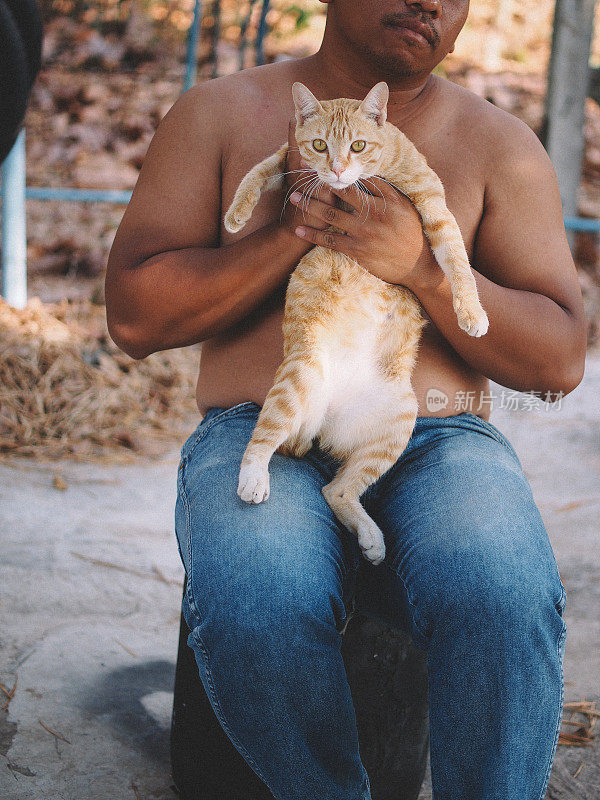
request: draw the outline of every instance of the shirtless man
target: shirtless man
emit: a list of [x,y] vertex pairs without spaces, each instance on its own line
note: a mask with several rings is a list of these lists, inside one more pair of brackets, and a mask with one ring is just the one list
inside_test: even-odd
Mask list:
[[[351,608],[360,608],[406,630],[428,656],[432,777],[435,800],[540,800],[547,786],[561,719],[565,594],[545,529],[514,449],[489,419],[489,378],[511,389],[565,395],[580,383],[584,368],[585,329],[582,299],[564,231],[556,178],[542,146],[526,125],[463,89],[430,73],[452,48],[468,14],[468,0],[329,0],[325,36],[317,55],[258,68],[196,86],[181,97],[158,127],[111,251],[106,284],[109,328],[116,343],[137,359],[159,350],[204,342],[196,397],[204,419],[182,449],[175,526],[188,581],[183,605],[202,679],[218,718],[234,744],[278,800],[367,800],[370,785],[359,755],[354,711],[340,652],[340,636]],[[428,316],[413,380],[420,414],[404,456],[362,498],[386,535],[387,557],[377,568],[361,559],[357,542],[335,519],[320,492],[337,467],[316,445],[303,459],[272,457],[270,499],[249,507],[236,496],[238,465],[283,354],[281,328],[286,280],[301,257],[317,242],[345,252],[383,280],[411,288]],[[412,139],[445,184],[448,205],[460,225],[490,327],[484,338],[471,338],[457,326],[448,282],[433,258],[411,203],[379,181],[387,202],[385,215],[352,220],[345,234],[323,239],[337,201],[330,191],[311,201],[304,219],[291,204],[280,222],[283,193],[264,195],[243,233],[228,235],[221,220],[243,175],[293,134],[291,83],[301,80],[319,98],[362,97],[381,79],[391,87],[387,118]],[[428,409],[427,392],[433,388],[448,396],[446,407]]]

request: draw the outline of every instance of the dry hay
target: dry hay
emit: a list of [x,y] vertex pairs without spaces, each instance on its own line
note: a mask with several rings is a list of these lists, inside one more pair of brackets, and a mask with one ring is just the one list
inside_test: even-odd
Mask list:
[[142,361],[136,361],[119,350],[108,335],[104,308],[84,302],[45,305],[34,297],[23,310],[14,310],[0,299],[0,452],[46,458],[72,457],[85,460],[121,457],[135,452],[141,455],[156,454],[183,437],[199,414],[194,401],[194,384],[198,361],[198,347],[155,353]]
[[[596,718],[600,717],[600,713],[596,707],[595,701],[587,701],[583,698],[582,700],[564,703],[564,713],[569,715],[569,719],[563,719],[561,724],[574,726],[568,731],[560,731],[558,744],[563,745],[583,747],[593,744],[595,740],[595,736],[593,732]],[[573,720],[573,715],[579,716],[580,720]]]

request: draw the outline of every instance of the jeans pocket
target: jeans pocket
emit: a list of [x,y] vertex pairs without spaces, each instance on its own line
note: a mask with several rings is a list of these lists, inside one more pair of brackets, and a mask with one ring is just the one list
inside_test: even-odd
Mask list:
[[499,443],[503,444],[520,463],[516,452],[510,442],[498,428],[490,422],[470,412],[464,412],[465,415],[475,420],[491,434]]
[[191,455],[195,447],[212,427],[224,419],[235,416],[242,413],[247,410],[255,409],[259,413],[260,407],[252,401],[247,401],[228,408],[214,407],[209,408],[195,430],[186,441],[181,450],[181,459],[185,462]]

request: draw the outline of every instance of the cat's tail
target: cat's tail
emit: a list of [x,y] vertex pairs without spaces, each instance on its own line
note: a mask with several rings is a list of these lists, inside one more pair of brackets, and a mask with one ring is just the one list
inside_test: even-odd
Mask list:
[[237,190],[232,203],[225,215],[224,224],[227,231],[231,233],[237,232],[245,226],[260,198],[262,192],[274,188],[282,183],[283,179],[288,149],[287,142],[274,154],[265,159],[251,169],[241,182]]

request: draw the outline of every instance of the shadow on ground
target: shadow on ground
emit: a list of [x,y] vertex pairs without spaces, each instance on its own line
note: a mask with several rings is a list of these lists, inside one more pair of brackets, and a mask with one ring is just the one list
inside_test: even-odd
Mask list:
[[164,726],[148,708],[146,701],[161,692],[172,695],[175,670],[175,663],[158,660],[112,670],[91,687],[90,698],[82,707],[83,712],[103,719],[105,725],[111,728],[115,738],[122,739],[146,757],[160,763],[165,769],[170,770],[169,741],[169,728]]

